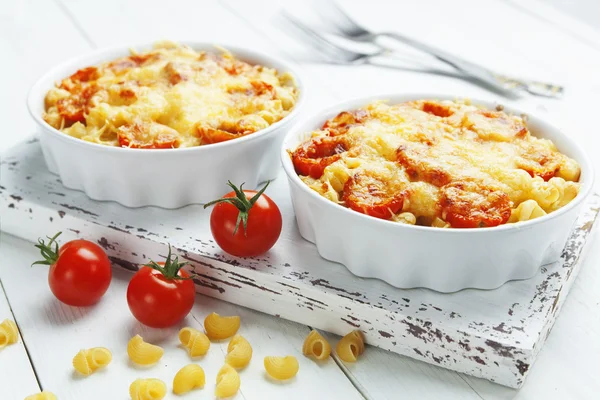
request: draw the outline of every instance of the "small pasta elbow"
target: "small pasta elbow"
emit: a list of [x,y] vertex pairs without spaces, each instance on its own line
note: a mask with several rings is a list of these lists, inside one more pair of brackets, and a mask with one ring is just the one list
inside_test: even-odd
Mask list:
[[208,337],[213,340],[222,340],[231,337],[236,334],[240,326],[240,316],[221,316],[218,314],[213,312],[206,317],[204,323],[205,330]]
[[225,359],[226,363],[237,369],[241,369],[247,366],[252,358],[253,350],[249,342],[245,338],[238,334],[236,334],[231,340],[228,346],[228,352]]
[[133,362],[140,365],[150,365],[156,363],[162,358],[164,351],[161,347],[145,342],[140,335],[135,335],[128,343],[127,348],[127,352],[130,359]]
[[269,356],[264,358],[264,367],[269,376],[277,380],[287,380],[293,378],[297,373],[299,369],[299,364],[296,358],[292,356],[278,357],[273,356]]
[[217,375],[215,393],[216,397],[221,398],[231,397],[237,393],[239,389],[241,383],[239,375],[237,371],[233,367],[226,363],[219,371]]
[[312,330],[306,338],[303,345],[303,354],[306,356],[311,356],[318,360],[324,360],[329,358],[331,351],[331,347],[327,340],[318,332],[316,330]]
[[167,390],[166,386],[164,382],[158,379],[154,379],[137,379],[131,383],[129,390],[130,396],[132,400],[162,400],[166,395]]
[[193,390],[203,388],[205,384],[205,374],[203,369],[199,366],[195,364],[190,364],[185,366],[178,371],[173,380],[173,392],[176,394],[183,394]]
[[359,356],[363,353],[365,348],[364,337],[361,331],[355,330],[341,338],[336,347],[336,352],[338,356],[342,361],[349,362],[356,362]]
[[192,358],[201,356],[205,355],[208,351],[210,347],[210,341],[208,337],[203,333],[193,328],[189,327],[185,327],[180,330],[179,335],[179,339],[181,344],[187,349],[189,354]]

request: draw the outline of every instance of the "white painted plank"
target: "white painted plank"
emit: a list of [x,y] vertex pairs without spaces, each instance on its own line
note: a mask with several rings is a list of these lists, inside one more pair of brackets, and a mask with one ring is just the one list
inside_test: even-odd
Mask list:
[[[140,377],[154,377],[164,380],[170,389],[174,375],[178,369],[191,362],[185,351],[178,347],[177,331],[182,325],[202,329],[203,318],[213,310],[222,315],[241,315],[242,324],[239,333],[246,337],[253,346],[254,352],[251,364],[241,372],[241,391],[237,398],[252,399],[285,399],[330,398],[361,399],[361,396],[332,359],[323,364],[317,364],[302,355],[302,343],[309,331],[307,327],[199,295],[193,310],[186,320],[177,327],[169,329],[150,329],[139,324],[130,313],[126,301],[126,286],[132,274],[115,269],[111,287],[97,307],[77,308],[63,305],[54,298],[47,285],[47,268],[42,266],[28,267],[38,257],[32,244],[2,233],[3,244],[0,254],[0,272],[14,311],[27,340],[27,345],[44,389],[51,390],[62,400],[93,400],[126,398],[130,382]],[[108,347],[113,353],[113,361],[107,368],[87,378],[81,378],[74,374],[71,364],[72,357],[81,349],[96,346]],[[165,348],[165,354],[158,364],[147,369],[135,368],[129,364],[126,352],[127,341],[135,334],[141,334],[144,338]],[[262,361],[266,355],[295,355],[300,363],[300,371],[295,379],[283,384],[274,383],[265,377]],[[212,343],[208,354],[197,362],[205,369],[207,384],[203,390],[187,397],[213,399],[216,375],[224,360],[228,342]],[[170,394],[167,398],[176,398]]]
[[518,391],[497,386],[483,380],[465,377],[471,386],[485,399],[520,400],[557,399],[598,399],[600,387],[598,359],[600,355],[600,296],[600,271],[597,267],[600,256],[600,246],[596,245],[590,248],[587,264],[580,272],[546,343],[538,356],[538,360],[528,376],[526,384]]
[[0,52],[2,60],[2,72],[0,76],[0,85],[4,94],[0,97],[0,105],[3,126],[0,130],[0,150],[3,150],[23,140],[34,132],[34,124],[25,105],[26,99],[29,89],[42,74],[55,65],[90,49],[89,45],[53,1],[39,1],[3,0],[0,7]]
[[[0,350],[0,371],[10,371],[10,373],[0,373],[0,398],[5,399],[21,399],[40,390],[36,378],[35,373],[29,359],[23,340],[23,336],[21,333],[18,343],[6,347]],[[15,321],[15,317],[12,313],[1,284],[1,273],[0,276],[0,323],[5,319],[9,319]],[[0,253],[2,250],[2,245],[0,245]]]
[[[328,75],[332,75],[337,74],[337,72],[340,70],[336,69],[330,69],[332,70],[328,70]],[[86,11],[85,7],[83,10],[84,11]],[[493,386],[494,388],[496,387],[494,386]],[[585,268],[584,271],[586,270]]]
[[[463,399],[468,400],[482,398],[466,383],[464,375],[437,367],[406,357],[397,355],[368,345],[356,363],[345,363],[334,356],[347,375],[361,391],[367,399],[380,400],[396,400],[400,394],[405,399],[435,400],[442,399]],[[340,337],[326,332],[322,332],[334,349]],[[489,382],[491,388],[501,387]],[[511,388],[506,390],[514,392]]]

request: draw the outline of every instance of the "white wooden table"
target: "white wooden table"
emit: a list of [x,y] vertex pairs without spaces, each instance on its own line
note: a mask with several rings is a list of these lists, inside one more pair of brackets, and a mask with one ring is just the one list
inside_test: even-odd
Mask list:
[[[181,0],[167,2],[149,1],[5,0],[0,4],[1,112],[0,150],[10,148],[35,130],[24,105],[27,89],[41,73],[55,64],[93,48],[161,39],[188,39],[226,43],[279,53],[302,64],[310,94],[306,113],[341,99],[371,93],[401,91],[443,91],[476,97],[490,97],[490,93],[461,81],[413,72],[372,67],[345,67],[306,62],[310,52],[284,34],[274,15],[281,6],[276,0],[245,1],[241,0],[215,1]],[[250,399],[399,399],[427,398],[486,399],[597,399],[600,392],[598,359],[600,355],[600,273],[595,267],[600,257],[598,237],[551,334],[523,388],[517,391],[370,347],[356,365],[346,365],[334,359],[320,366],[300,355],[301,343],[310,328],[201,296],[184,324],[198,326],[208,312],[242,316],[241,332],[255,347],[254,363],[242,373],[242,388],[238,398]],[[141,326],[131,316],[124,300],[129,273],[116,270],[111,287],[99,306],[89,309],[70,308],[59,303],[48,290],[46,267],[28,267],[38,257],[32,244],[8,235],[0,235],[0,319],[16,318],[22,337],[19,343],[0,351],[0,399],[18,400],[43,388],[55,392],[60,400],[127,399],[127,387],[137,377],[158,377],[169,383],[177,369],[187,362],[187,356],[180,348],[167,351],[160,365],[150,370],[134,370],[127,364],[124,350],[128,339],[136,333],[168,347],[176,347],[176,329],[154,330]],[[349,11],[367,25],[405,32],[504,72],[565,83],[568,91],[561,102],[526,97],[518,102],[520,107],[540,113],[571,132],[596,157],[599,142],[597,132],[597,94],[600,88],[600,33],[534,0],[444,1],[398,2],[354,1],[343,2]],[[111,348],[116,358],[108,369],[87,379],[76,378],[70,369],[71,358],[81,347],[103,346]],[[292,354],[299,358],[301,374],[291,383],[275,384],[264,378],[261,360],[265,355]],[[227,346],[221,343],[200,362],[207,374],[206,389],[186,398],[213,398],[214,380]],[[283,4],[292,11],[306,15],[306,5]]]

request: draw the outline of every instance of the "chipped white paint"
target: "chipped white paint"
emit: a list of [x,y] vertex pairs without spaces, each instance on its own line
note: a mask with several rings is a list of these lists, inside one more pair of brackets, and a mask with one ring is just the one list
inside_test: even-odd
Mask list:
[[596,219],[600,198],[595,195],[577,222],[559,263],[546,266],[531,280],[511,282],[495,291],[466,290],[451,294],[443,294],[423,289],[396,289],[380,281],[355,277],[342,266],[320,258],[313,245],[301,239],[298,233],[288,195],[287,181],[280,176],[270,187],[268,193],[279,205],[284,217],[284,229],[280,240],[268,255],[251,259],[235,258],[222,253],[211,239],[208,220],[210,211],[196,205],[173,210],[154,208],[129,209],[114,203],[92,201],[81,192],[64,189],[57,177],[45,170],[38,141],[30,140],[7,153],[1,165],[0,209],[3,213],[3,230],[34,242],[42,232],[64,231],[62,240],[81,237],[96,241],[104,247],[113,262],[133,271],[141,264],[165,255],[169,242],[183,258],[193,263],[198,292],[338,334],[357,328],[362,330],[370,344],[431,363],[513,387],[520,386],[544,341],[579,269],[586,242]]

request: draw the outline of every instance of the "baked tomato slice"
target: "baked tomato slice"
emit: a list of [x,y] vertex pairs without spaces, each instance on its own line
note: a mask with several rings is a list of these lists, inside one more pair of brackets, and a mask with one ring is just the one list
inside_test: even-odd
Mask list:
[[483,184],[471,181],[456,181],[441,187],[441,193],[440,200],[442,211],[442,218],[448,222],[454,228],[477,228],[498,226],[507,222],[511,214],[512,202],[507,194],[495,188],[487,186]]
[[145,149],[167,149],[179,147],[180,142],[177,131],[164,125],[148,122],[134,122],[136,123],[127,124],[120,126],[117,130],[119,145],[123,147]]
[[328,130],[331,136],[337,136],[346,134],[351,126],[362,123],[368,119],[369,115],[368,111],[361,109],[349,111],[343,111],[333,118],[330,119],[325,122],[322,127],[323,130]]
[[202,144],[211,144],[218,143],[235,139],[243,136],[243,134],[237,133],[233,133],[226,130],[218,129],[202,126],[197,126],[196,130],[197,130],[198,135],[202,140]]
[[368,173],[357,173],[353,177],[349,178],[344,187],[342,195],[342,199],[346,205],[348,207],[355,211],[382,219],[388,219],[402,210],[403,205],[406,192],[397,185],[391,184],[378,177]]
[[59,114],[65,121],[65,125],[69,126],[77,122],[85,123],[85,115],[88,111],[90,99],[99,90],[95,84],[90,84],[85,86],[79,86],[79,89],[70,96],[65,98],[60,99],[57,103],[57,109]]
[[545,181],[547,181],[556,175],[563,161],[562,155],[543,146],[530,143],[526,144],[522,143],[521,147],[523,148],[519,158],[517,160],[517,164],[518,168],[525,170],[533,177],[539,176]]
[[341,158],[341,154],[349,150],[350,146],[348,139],[342,136],[326,137],[315,137],[300,145],[291,155],[296,172],[300,175],[306,176],[310,176],[316,179],[320,178],[323,174],[325,168]]

